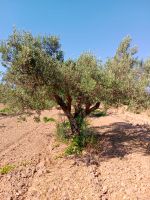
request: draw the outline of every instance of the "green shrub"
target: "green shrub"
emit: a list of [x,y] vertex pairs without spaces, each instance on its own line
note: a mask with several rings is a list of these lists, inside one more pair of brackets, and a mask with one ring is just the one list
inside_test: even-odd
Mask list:
[[69,121],[65,121],[61,123],[57,124],[57,130],[56,135],[57,133],[57,138],[61,141],[67,143],[69,142],[69,146],[67,147],[65,151],[65,155],[68,155],[77,154],[77,155],[82,153],[83,149],[87,147],[88,146],[95,146],[93,145],[97,144],[97,136],[91,133],[88,128],[88,122],[84,120],[79,121],[79,124],[81,121],[80,128],[81,131],[79,135],[74,135],[72,138],[70,125]]
[[95,146],[93,145],[97,144],[98,139],[97,136],[90,132],[88,126],[89,125],[87,121],[86,120],[82,120],[81,129],[81,131],[79,135],[72,136],[74,137],[70,140],[70,144],[67,148],[65,152],[66,155],[79,154],[81,154],[84,148],[86,148],[88,146]]
[[83,149],[87,147],[88,146],[92,146],[92,147],[97,144],[98,140],[98,137],[95,135],[88,133],[88,129],[87,131],[83,132],[79,135],[74,136],[71,141],[69,146],[67,148],[65,152],[66,155],[78,154],[77,155],[82,153]]
[[78,136],[74,136],[72,139],[70,144],[65,151],[65,153],[66,155],[79,154],[82,152],[83,148],[83,141],[80,135],[76,135]]

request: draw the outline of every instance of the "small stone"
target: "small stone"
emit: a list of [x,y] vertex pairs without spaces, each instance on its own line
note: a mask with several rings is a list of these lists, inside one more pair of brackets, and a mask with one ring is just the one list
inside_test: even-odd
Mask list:
[[23,178],[27,178],[27,175],[24,173],[22,173],[21,176]]
[[107,200],[109,199],[105,196],[102,196],[102,200]]
[[31,191],[31,195],[35,197],[36,195],[37,197],[38,192],[36,190],[32,190],[34,191]]
[[16,192],[16,196],[19,196],[20,194],[20,192]]
[[7,177],[7,180],[10,181],[11,177],[12,177],[10,173]]
[[108,190],[107,186],[104,186],[102,190],[102,193],[105,194],[109,191]]
[[10,196],[9,197],[8,196],[6,200],[13,200],[13,198],[14,197]]

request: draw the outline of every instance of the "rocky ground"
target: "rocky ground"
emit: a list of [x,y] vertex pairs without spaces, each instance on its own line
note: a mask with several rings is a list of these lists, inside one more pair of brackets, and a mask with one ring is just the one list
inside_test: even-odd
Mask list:
[[[90,125],[95,132],[100,135],[99,147],[97,151],[91,150],[84,151],[82,156],[72,156],[64,157],[63,153],[66,145],[58,142],[55,138],[55,122],[44,123],[44,122],[35,123],[31,116],[24,122],[19,121],[17,116],[0,116],[0,167],[3,168],[9,165],[13,168],[8,173],[0,174],[0,200],[88,200],[150,200],[150,130],[149,126],[150,122],[148,115],[142,114],[135,114],[122,110],[112,110],[108,112],[108,116],[97,118],[93,117],[89,118]],[[54,118],[57,120],[63,120],[59,110],[53,109],[51,112],[43,111],[41,118],[45,116]]]

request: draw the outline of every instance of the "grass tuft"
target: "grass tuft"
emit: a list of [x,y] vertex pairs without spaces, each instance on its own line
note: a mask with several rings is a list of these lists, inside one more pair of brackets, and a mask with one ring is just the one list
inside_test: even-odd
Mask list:
[[6,165],[0,168],[0,174],[5,175],[3,174],[7,174],[15,168],[15,166],[13,165]]
[[56,125],[56,135],[58,140],[62,142],[66,142],[65,143],[69,141],[69,136],[71,132],[70,128],[70,124],[69,121],[63,121],[65,122],[59,123]]
[[46,123],[51,122],[55,122],[55,119],[53,118],[43,117],[43,121]]
[[4,115],[8,115],[13,113],[12,110],[13,109],[8,108],[4,108],[0,110],[0,114]]

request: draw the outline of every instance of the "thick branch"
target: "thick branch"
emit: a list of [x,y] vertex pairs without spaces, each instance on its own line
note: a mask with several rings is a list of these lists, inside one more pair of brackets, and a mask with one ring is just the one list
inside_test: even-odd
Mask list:
[[62,109],[68,118],[71,126],[72,133],[74,134],[78,134],[80,133],[80,129],[77,124],[75,119],[73,117],[71,113],[71,103],[72,99],[70,98],[71,97],[67,98],[67,100],[68,101],[66,105],[65,103],[61,97],[59,95],[55,94],[54,97],[58,105],[60,105]]
[[55,94],[54,97],[57,103],[62,107],[67,110],[67,106],[63,100],[60,96]]
[[99,108],[100,104],[100,102],[97,102],[94,106],[90,108],[91,107],[88,108],[87,106],[86,111],[86,115],[88,115],[92,112]]
[[85,109],[81,108],[82,107],[77,108],[74,114],[74,118],[77,118],[79,115],[83,117],[83,118],[90,114],[92,112],[99,108],[100,104],[100,102],[97,102],[93,107],[89,107],[92,105],[89,103],[87,103],[85,107]]
[[86,103],[85,108],[85,112],[86,114],[89,110],[91,105],[90,103]]
[[69,113],[68,107],[60,96],[56,94],[54,94],[55,101],[56,101],[59,106],[60,104],[60,106],[67,116],[69,116],[70,112]]
[[68,95],[67,98],[67,103],[68,111],[71,112],[71,107],[72,99],[70,95]]
[[82,107],[82,99],[80,95],[77,100],[77,105],[76,103],[75,109],[74,118],[78,117],[78,116],[82,111],[83,110]]

